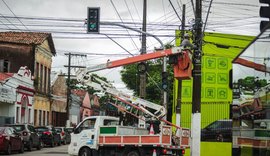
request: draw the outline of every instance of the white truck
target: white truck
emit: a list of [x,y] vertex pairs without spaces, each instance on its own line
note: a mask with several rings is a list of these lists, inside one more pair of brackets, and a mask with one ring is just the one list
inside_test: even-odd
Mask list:
[[[119,121],[119,118],[107,116],[94,116],[85,118],[75,129],[72,135],[70,144],[68,150],[69,155],[90,156],[103,156],[107,155],[109,156],[113,155],[120,156],[150,156],[155,155],[159,156],[166,155],[172,155],[179,156],[184,154],[186,148],[189,148],[190,136],[190,130],[176,126],[169,122],[162,119],[166,112],[164,107],[136,97],[128,95],[115,89],[109,84],[97,78],[93,78],[89,73],[83,73],[82,75],[78,74],[79,80],[82,84],[110,94],[114,97],[123,102],[134,107],[143,113],[147,115],[149,120],[155,120],[162,121],[158,127],[160,132],[158,133],[149,132],[149,127],[148,130],[144,121],[148,119],[138,117],[139,121],[138,127],[126,126],[122,126]],[[113,104],[119,109],[129,113],[125,108],[125,107]],[[150,131],[154,131],[153,130],[151,125]],[[152,111],[148,111],[149,107]],[[164,123],[170,124],[168,126]],[[172,131],[176,130],[176,132]]]
[[161,130],[159,134],[149,135],[149,131],[147,129],[128,126],[118,126],[119,119],[115,117],[105,116],[93,116],[85,118],[75,129],[68,149],[69,155],[90,156],[113,156],[111,155],[120,156],[152,156],[155,152],[157,156],[166,155],[171,155],[180,156],[184,154],[185,149],[189,147],[189,129],[182,129],[182,135],[179,139],[180,145],[173,144],[172,127],[167,125],[162,125]]

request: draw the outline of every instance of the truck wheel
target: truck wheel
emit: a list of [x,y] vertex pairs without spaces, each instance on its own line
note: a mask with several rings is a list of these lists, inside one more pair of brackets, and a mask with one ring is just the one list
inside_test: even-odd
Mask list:
[[79,153],[79,156],[91,156],[91,150],[89,148],[85,147],[81,149]]
[[127,153],[127,156],[139,156],[141,155],[137,152],[139,151],[131,151]]

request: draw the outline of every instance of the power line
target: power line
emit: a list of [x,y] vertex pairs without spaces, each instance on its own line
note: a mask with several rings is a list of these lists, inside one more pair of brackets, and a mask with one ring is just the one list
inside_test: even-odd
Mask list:
[[182,21],[174,6],[171,1],[172,0],[169,0],[169,2],[175,13],[180,21],[181,23]]
[[5,1],[6,0],[2,0],[2,1],[10,11],[11,13],[12,11],[12,13],[24,27],[28,30],[29,30],[19,18],[17,18],[15,14],[8,5]]
[[[110,0],[111,3],[118,16],[122,23],[123,23],[123,21],[120,15],[113,2],[113,0]],[[133,39],[132,37],[131,40],[134,46],[139,50],[138,46],[136,44]],[[127,33],[130,34],[128,30],[126,28]]]
[[11,24],[16,28],[18,29],[16,30],[21,30],[15,25],[7,18],[0,13],[1,16],[7,21]]
[[[213,2],[216,4],[227,5],[232,5],[243,6],[256,7],[260,7],[257,5],[251,4],[239,3],[235,3],[221,2]],[[211,2],[209,0],[205,0],[205,2]]]
[[133,56],[135,56],[131,53],[117,42],[106,34],[103,34],[115,43],[124,50],[131,55]]

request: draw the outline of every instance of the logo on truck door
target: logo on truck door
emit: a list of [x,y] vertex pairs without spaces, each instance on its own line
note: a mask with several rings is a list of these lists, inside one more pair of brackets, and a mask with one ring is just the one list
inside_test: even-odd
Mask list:
[[85,143],[87,144],[90,145],[88,144],[92,145],[93,144],[93,140],[89,140]]

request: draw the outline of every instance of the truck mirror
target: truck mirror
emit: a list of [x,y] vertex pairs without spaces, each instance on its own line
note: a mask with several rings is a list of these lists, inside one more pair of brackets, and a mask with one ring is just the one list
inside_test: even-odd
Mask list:
[[79,127],[75,128],[74,129],[74,134],[77,134],[81,132],[81,128]]

